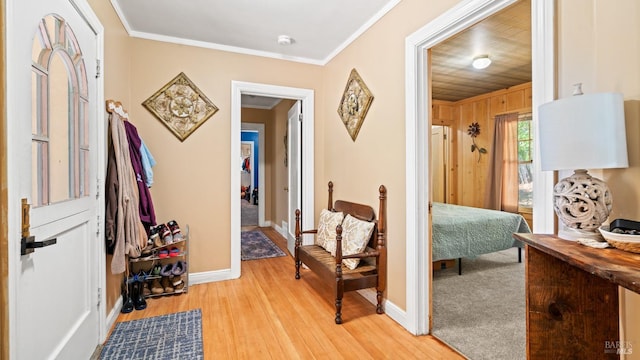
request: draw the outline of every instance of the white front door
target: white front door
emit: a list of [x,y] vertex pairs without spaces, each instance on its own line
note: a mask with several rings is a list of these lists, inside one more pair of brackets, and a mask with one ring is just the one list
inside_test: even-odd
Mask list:
[[287,245],[290,254],[294,254],[295,248],[295,209],[301,209],[301,179],[300,175],[302,170],[301,155],[301,130],[302,122],[300,118],[302,111],[302,104],[299,100],[288,110],[288,125],[287,134],[288,142],[287,146],[288,152],[287,156],[288,160],[288,216]]
[[[9,278],[10,354],[12,359],[88,359],[100,341],[101,330],[99,279],[104,262],[98,257],[102,248],[99,216],[102,212],[104,201],[98,190],[98,177],[103,173],[98,166],[104,154],[104,115],[98,109],[102,94],[96,79],[100,25],[85,1],[53,0],[7,1],[7,74],[9,222]],[[27,235],[40,244],[54,243],[21,255],[21,239]],[[30,208],[21,206],[23,198]],[[93,26],[89,24],[87,18],[93,18]]]

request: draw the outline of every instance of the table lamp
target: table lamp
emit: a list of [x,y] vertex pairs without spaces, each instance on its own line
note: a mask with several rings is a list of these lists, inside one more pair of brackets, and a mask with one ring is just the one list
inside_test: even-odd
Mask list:
[[559,219],[567,228],[560,228],[558,235],[561,239],[574,240],[585,238],[603,241],[598,229],[608,219],[613,200],[609,189],[605,182],[589,175],[586,169],[628,168],[623,97],[621,93],[603,93],[583,94],[578,83],[573,96],[542,104],[539,108],[539,137],[541,153],[541,167],[542,171],[567,170],[575,170],[574,174],[559,181],[554,187],[554,209]]

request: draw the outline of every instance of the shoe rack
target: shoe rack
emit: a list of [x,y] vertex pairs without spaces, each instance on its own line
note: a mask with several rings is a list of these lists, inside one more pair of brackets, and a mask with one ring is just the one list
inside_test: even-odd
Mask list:
[[184,293],[188,293],[189,281],[188,273],[189,255],[189,228],[187,224],[181,231],[182,239],[165,243],[164,241],[158,242],[144,254],[137,258],[129,258],[130,279],[133,276],[140,284],[140,290],[145,298],[157,297]]

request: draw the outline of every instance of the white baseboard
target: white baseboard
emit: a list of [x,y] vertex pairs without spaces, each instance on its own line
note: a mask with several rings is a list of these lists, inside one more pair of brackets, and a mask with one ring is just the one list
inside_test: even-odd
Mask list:
[[106,333],[107,335],[114,325],[120,313],[121,309],[123,305],[123,300],[122,296],[119,296],[118,299],[111,310],[107,316],[106,321],[106,325],[105,323],[106,328],[105,335]]
[[[386,315],[406,329],[407,329],[406,322],[406,312],[387,299],[383,299],[383,307]],[[371,288],[367,289],[357,290],[358,293],[374,305],[377,305],[377,294],[375,289]]]
[[209,271],[205,272],[191,273],[189,275],[189,285],[193,285],[205,283],[222,281],[227,280],[236,279],[237,277],[232,276],[231,269],[222,269],[224,270]]

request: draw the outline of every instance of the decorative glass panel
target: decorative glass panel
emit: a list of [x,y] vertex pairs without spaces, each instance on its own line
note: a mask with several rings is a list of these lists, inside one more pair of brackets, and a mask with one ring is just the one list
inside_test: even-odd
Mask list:
[[32,47],[32,182],[32,202],[35,207],[89,195],[89,123],[87,106],[89,97],[85,65],[78,43],[71,29],[62,18],[48,14],[37,28]]

